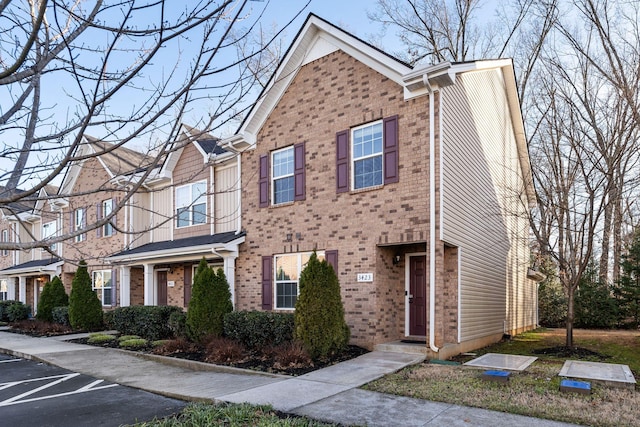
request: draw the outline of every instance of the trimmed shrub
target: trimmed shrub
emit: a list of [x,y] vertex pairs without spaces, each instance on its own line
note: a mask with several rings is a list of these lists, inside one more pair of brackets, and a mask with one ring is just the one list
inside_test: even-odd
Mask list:
[[38,309],[36,315],[36,319],[50,322],[54,322],[52,312],[55,307],[68,306],[69,301],[62,282],[58,276],[55,276],[50,282],[45,283],[38,305]]
[[294,338],[300,341],[313,359],[324,358],[341,351],[347,347],[350,334],[348,327],[345,321],[344,308],[341,299],[339,281],[332,267],[324,259],[321,263],[314,251],[300,276],[299,283],[300,292],[296,304],[294,316]]
[[5,322],[15,322],[23,320],[28,319],[31,311],[31,307],[19,301],[13,300],[6,300],[4,301],[0,301],[0,321]]
[[116,339],[116,337],[112,335],[106,334],[96,333],[98,334],[91,334],[89,337],[87,342],[93,344],[108,342],[112,341]]
[[74,276],[72,283],[72,287],[69,299],[69,318],[72,328],[83,330],[95,330],[101,328],[103,324],[103,314],[100,301],[91,286],[91,279],[88,273],[85,261],[80,261],[79,267]]
[[188,307],[186,324],[189,337],[196,342],[201,342],[206,336],[221,336],[223,332],[223,323],[225,314],[231,312],[233,308],[231,300],[231,295],[228,283],[222,269],[215,272],[208,266],[204,256],[197,269],[193,284],[192,293],[192,297]]
[[121,347],[128,348],[140,348],[145,347],[148,345],[148,341],[146,339],[140,338],[132,338],[134,339],[124,340],[119,342],[119,346]]
[[205,361],[212,363],[237,363],[246,358],[246,348],[239,342],[228,338],[218,337],[211,337],[208,341],[205,348]]
[[119,331],[121,334],[130,335],[136,335],[152,341],[169,338],[173,337],[173,333],[169,326],[169,320],[171,315],[176,312],[182,312],[181,307],[171,306],[128,306],[126,307],[118,307],[111,311],[109,327]]
[[236,340],[240,342],[247,347],[253,349],[259,349],[269,346],[277,346],[284,343],[289,342],[293,339],[294,323],[294,317],[293,313],[282,313],[255,311],[235,311],[225,315],[224,320],[224,335],[229,338]]
[[69,317],[69,306],[61,306],[59,307],[54,307],[52,311],[52,316],[53,322],[66,326],[70,326]]
[[169,318],[169,328],[172,332],[174,337],[181,338],[187,338],[186,318],[186,314],[183,310],[172,312]]

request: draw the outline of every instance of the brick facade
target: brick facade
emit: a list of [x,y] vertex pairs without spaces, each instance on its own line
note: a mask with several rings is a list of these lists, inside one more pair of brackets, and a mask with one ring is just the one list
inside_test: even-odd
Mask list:
[[[240,309],[258,309],[261,305],[261,257],[275,254],[319,250],[338,250],[338,272],[344,305],[353,343],[369,347],[377,343],[401,338],[404,334],[404,307],[405,275],[404,262],[392,266],[392,257],[397,254],[426,251],[424,244],[428,235],[428,191],[429,103],[426,95],[405,102],[402,87],[341,51],[336,51],[301,67],[296,77],[261,128],[256,149],[243,153],[243,222],[247,237],[237,262],[237,300]],[[336,194],[336,132],[394,115],[398,115],[399,137],[399,182],[361,191]],[[306,145],[306,199],[281,206],[259,207],[258,181],[257,172],[259,157],[274,150],[302,142]],[[356,282],[357,273],[374,273],[374,282]]]

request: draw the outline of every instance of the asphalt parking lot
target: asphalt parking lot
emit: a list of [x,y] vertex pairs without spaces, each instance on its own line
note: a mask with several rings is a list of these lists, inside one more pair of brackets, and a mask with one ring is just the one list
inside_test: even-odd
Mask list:
[[0,425],[16,427],[27,426],[118,426],[149,420],[179,412],[187,403],[101,380],[44,364],[0,354]]

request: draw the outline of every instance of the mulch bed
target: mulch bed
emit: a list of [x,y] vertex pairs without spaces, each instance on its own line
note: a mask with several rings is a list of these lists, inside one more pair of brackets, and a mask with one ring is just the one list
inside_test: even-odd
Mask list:
[[[256,352],[252,352],[241,361],[222,363],[218,362],[215,364],[278,374],[297,376],[302,375],[331,365],[352,359],[364,354],[368,353],[368,350],[357,346],[349,345],[345,351],[327,359],[316,360],[311,365],[305,366],[280,367],[274,364],[274,360]],[[173,357],[207,363],[205,359],[206,355],[204,351],[197,351],[193,352],[179,352],[168,354],[160,354],[163,356]],[[79,339],[69,340],[69,342],[84,344],[109,348],[123,348],[119,346],[118,340],[114,340],[101,343],[88,343],[88,337]],[[132,350],[152,354],[159,354],[154,352],[152,346],[147,346]]]
[[563,358],[588,358],[593,357],[603,360],[605,360],[611,357],[585,348],[579,347],[556,346],[541,349],[533,350],[532,353]]

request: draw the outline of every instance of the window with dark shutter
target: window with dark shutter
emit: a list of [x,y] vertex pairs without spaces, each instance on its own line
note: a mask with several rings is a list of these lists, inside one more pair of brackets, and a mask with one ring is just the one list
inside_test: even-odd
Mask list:
[[269,155],[267,154],[260,156],[259,161],[259,207],[269,207]]
[[262,310],[272,310],[273,304],[273,257],[269,256],[262,256]]
[[111,269],[111,306],[116,306],[117,304],[116,279],[117,270],[113,269],[112,271]]
[[349,129],[336,133],[336,189],[337,193],[348,192],[350,187],[349,166]]
[[[102,211],[102,203],[98,203],[96,206],[96,219],[99,223],[103,216]],[[98,238],[102,237],[102,230],[103,226],[96,228],[96,235]]]
[[398,157],[398,116],[394,116],[383,119],[384,135],[384,184],[394,183],[399,182]]
[[189,303],[191,299],[192,291],[192,271],[193,267],[189,264],[185,264],[183,268],[184,268],[184,307],[188,307]]
[[294,185],[295,191],[294,196],[294,200],[297,201],[305,200],[306,195],[305,170],[305,143],[300,143],[295,145],[294,146]]

